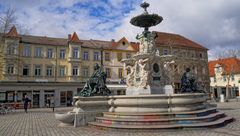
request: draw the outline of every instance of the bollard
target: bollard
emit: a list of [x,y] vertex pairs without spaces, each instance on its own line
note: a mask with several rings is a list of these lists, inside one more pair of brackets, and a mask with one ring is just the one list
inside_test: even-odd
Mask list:
[[221,94],[220,97],[220,102],[223,102],[221,103],[225,102],[224,98],[224,94]]

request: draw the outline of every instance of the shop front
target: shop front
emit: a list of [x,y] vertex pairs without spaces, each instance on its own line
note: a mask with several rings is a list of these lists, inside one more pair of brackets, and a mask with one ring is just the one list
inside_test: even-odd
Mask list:
[[61,91],[60,94],[60,106],[71,106],[72,105],[73,97],[73,91]]

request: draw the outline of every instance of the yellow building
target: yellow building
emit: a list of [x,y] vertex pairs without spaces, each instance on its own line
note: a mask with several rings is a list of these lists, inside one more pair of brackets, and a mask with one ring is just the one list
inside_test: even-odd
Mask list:
[[[26,93],[30,98],[32,106],[35,107],[42,107],[46,106],[47,98],[54,97],[56,107],[57,106],[65,106],[71,104],[73,95],[74,95],[81,90],[85,82],[93,72],[93,67],[95,63],[101,64],[107,75],[107,85],[113,93],[117,95],[121,94],[125,94],[125,90],[126,86],[124,82],[127,73],[123,69],[122,59],[127,58],[131,58],[138,50],[138,43],[130,42],[124,37],[117,41],[113,40],[109,41],[95,40],[85,40],[79,39],[78,35],[75,32],[67,38],[54,38],[43,36],[18,35],[16,28],[14,27],[5,35],[1,35],[0,54],[0,102],[20,102]],[[172,64],[174,80],[176,92],[180,85],[180,78],[186,67],[189,67],[197,74],[202,86],[207,91],[209,87],[209,82],[207,66],[207,49],[198,44],[187,39],[179,35],[159,32],[154,32],[158,34],[156,41],[156,44],[159,50],[159,53],[165,55],[172,54],[177,56],[176,62]]]
[[61,106],[70,105],[72,98],[77,92],[81,90],[85,82],[93,72],[93,67],[96,62],[102,65],[107,74],[107,78],[108,86],[113,94],[124,94],[123,90],[127,85],[122,84],[124,77],[123,67],[120,61],[124,58],[130,57],[137,51],[124,37],[118,41],[80,40],[75,32],[66,39],[62,38],[54,38],[38,36],[24,35],[18,35],[16,28],[14,26],[8,34],[4,35],[1,44],[1,53],[0,60],[1,64],[0,73],[0,101],[6,102],[21,101],[24,95],[28,95],[32,101],[33,107],[44,107],[48,98],[53,97],[55,98],[55,106]]

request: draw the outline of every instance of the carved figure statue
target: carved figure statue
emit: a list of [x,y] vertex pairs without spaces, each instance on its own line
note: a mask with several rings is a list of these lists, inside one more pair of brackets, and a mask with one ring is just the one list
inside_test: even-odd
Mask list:
[[111,91],[107,88],[105,84],[106,84],[106,73],[101,70],[100,66],[96,63],[94,66],[94,72],[86,83],[84,87],[79,94],[76,95],[85,97],[89,96],[104,95],[108,95],[111,94]]
[[148,31],[145,31],[141,34],[136,36],[136,39],[140,41],[140,47],[139,52],[140,54],[147,53],[155,53],[154,48],[154,38],[157,36]]
[[181,93],[191,93],[196,92],[200,92],[202,91],[198,90],[197,85],[195,81],[195,77],[191,74],[190,73],[190,68],[187,68],[185,73],[183,75],[181,79]]
[[140,72],[140,74],[142,78],[140,85],[141,87],[146,88],[148,84],[148,80],[149,66],[147,62],[148,62],[149,58],[145,59],[144,60],[142,59],[139,60]]
[[133,86],[134,84],[134,67],[128,65],[128,66],[125,67],[125,70],[130,72],[127,74],[126,80],[126,84],[129,86]]

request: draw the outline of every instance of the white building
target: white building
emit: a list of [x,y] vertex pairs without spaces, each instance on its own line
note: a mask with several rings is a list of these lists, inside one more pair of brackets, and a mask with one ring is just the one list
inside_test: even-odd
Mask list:
[[209,67],[210,84],[212,95],[216,98],[220,98],[220,94],[224,94],[225,97],[230,98],[234,98],[240,94],[239,92],[240,84],[240,59],[239,59],[235,57],[231,57],[233,58],[217,59],[219,60],[209,61],[208,65]]

